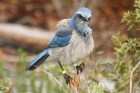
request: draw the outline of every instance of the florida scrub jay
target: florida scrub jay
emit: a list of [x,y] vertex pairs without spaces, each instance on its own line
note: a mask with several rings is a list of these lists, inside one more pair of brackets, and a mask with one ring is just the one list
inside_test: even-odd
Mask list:
[[92,36],[92,28],[91,30],[90,25],[91,11],[87,8],[81,7],[83,8],[79,8],[70,19],[64,19],[58,22],[58,23],[56,26],[57,30],[55,35],[50,41],[47,46],[45,50],[38,55],[34,60],[29,63],[26,69],[27,70],[33,70],[37,68],[39,66],[50,56],[51,56],[55,59],[56,59],[60,66],[63,72],[64,76],[65,79],[67,84],[68,84],[71,78],[69,75],[67,75],[63,68],[61,64],[61,62],[74,62],[79,58],[81,58],[85,56],[91,52],[94,47],[94,42]]

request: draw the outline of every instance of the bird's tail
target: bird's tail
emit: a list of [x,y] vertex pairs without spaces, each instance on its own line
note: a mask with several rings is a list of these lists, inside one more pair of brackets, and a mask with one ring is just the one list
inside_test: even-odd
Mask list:
[[48,50],[49,49],[46,49],[38,55],[34,60],[30,62],[26,68],[26,70],[33,70],[37,68],[39,66],[49,57]]

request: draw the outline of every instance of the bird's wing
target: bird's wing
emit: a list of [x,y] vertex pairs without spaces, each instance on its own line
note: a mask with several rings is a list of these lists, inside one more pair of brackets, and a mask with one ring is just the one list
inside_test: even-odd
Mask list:
[[50,48],[63,47],[69,44],[69,42],[71,38],[73,29],[72,28],[64,27],[63,28],[59,28],[57,32],[56,33],[56,34],[51,40],[48,44],[46,48]]

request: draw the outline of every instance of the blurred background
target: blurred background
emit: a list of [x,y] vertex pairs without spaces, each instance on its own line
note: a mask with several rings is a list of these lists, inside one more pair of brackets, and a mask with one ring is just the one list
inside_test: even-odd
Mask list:
[[[116,0],[0,0],[0,53],[1,69],[0,79],[1,79],[6,82],[6,78],[9,77],[12,79],[13,85],[13,93],[20,93],[16,91],[23,91],[22,93],[31,90],[27,87],[26,89],[20,88],[20,86],[30,86],[33,82],[29,81],[34,81],[38,83],[35,78],[34,75],[38,77],[42,75],[37,69],[36,72],[25,72],[25,68],[27,64],[27,62],[31,61],[35,56],[45,48],[48,42],[54,34],[56,29],[55,28],[55,24],[62,19],[66,19],[72,17],[73,13],[79,8],[81,7],[85,7],[89,8],[92,12],[91,25],[91,27],[93,31],[93,36],[95,44],[94,52],[93,53],[91,57],[94,57],[95,54],[101,51],[103,52],[102,57],[105,60],[109,60],[113,58],[113,45],[111,39],[110,39],[113,34],[115,34],[120,31],[121,33],[128,37],[139,37],[139,33],[138,35],[137,32],[132,31],[126,32],[127,28],[125,24],[121,23],[121,19],[123,15],[123,13],[129,10],[133,10],[133,0],[120,0],[122,1]],[[33,84],[31,88],[32,90],[37,91],[31,93],[37,93],[38,90],[35,89],[34,84]],[[21,82],[19,84],[19,81],[21,80],[26,81],[26,83]],[[50,65],[50,66],[52,73],[54,68]],[[46,81],[48,85],[51,81],[51,79],[50,81]],[[49,78],[46,74],[44,78]],[[26,79],[27,77],[31,79],[27,81]],[[55,91],[55,83],[53,87]],[[57,91],[61,91],[60,87]],[[39,85],[42,81],[39,80]],[[22,64],[18,64],[22,62],[24,63]],[[18,86],[19,88],[16,89],[17,85]],[[44,92],[39,92],[38,93],[42,93]],[[58,92],[53,92],[56,93],[60,93]],[[27,83],[29,82],[31,83],[29,84]],[[17,79],[18,83],[16,81]],[[49,90],[49,85],[48,88]]]

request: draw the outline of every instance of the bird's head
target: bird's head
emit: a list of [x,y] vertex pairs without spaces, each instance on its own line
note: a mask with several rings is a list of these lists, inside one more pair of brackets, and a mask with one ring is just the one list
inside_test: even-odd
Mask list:
[[74,24],[77,25],[79,24],[80,26],[81,23],[86,24],[86,22],[89,27],[90,25],[91,11],[87,8],[81,7],[83,8],[79,8],[74,14],[72,18]]
[[83,7],[81,8],[80,8],[77,10],[69,21],[70,26],[76,30],[76,31],[84,36],[88,36],[87,37],[91,36],[92,32],[92,28],[91,30],[90,25],[91,11],[87,8]]

